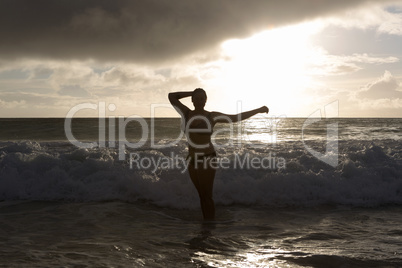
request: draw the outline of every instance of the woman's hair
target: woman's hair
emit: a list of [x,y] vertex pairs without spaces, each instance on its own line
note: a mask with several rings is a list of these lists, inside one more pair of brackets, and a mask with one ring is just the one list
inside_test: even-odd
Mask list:
[[199,93],[205,94],[204,95],[206,99],[207,97],[207,95],[204,89],[200,88],[196,88],[193,92],[193,95]]

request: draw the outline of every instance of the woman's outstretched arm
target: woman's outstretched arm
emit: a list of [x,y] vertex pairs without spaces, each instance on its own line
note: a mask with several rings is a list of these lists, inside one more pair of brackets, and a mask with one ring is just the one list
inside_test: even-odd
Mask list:
[[259,113],[268,113],[269,111],[268,107],[266,106],[262,106],[262,107],[252,110],[236,114],[231,115],[218,112],[212,112],[212,116],[214,119],[215,123],[220,123],[218,122],[225,123],[231,123],[240,121],[251,117]]
[[185,92],[173,92],[168,94],[168,96],[169,100],[172,105],[182,116],[186,114],[189,109],[190,111],[190,109],[179,101],[179,99],[187,97],[191,97],[193,93],[193,91],[187,91]]

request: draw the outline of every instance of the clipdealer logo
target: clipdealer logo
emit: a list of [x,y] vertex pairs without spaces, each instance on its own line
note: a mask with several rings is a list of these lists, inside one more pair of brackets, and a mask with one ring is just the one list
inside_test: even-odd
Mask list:
[[[136,115],[132,115],[128,117],[120,116],[108,116],[108,140],[106,140],[106,109],[110,112],[116,111],[116,105],[112,103],[106,107],[106,102],[99,102],[98,104],[90,103],[85,103],[79,104],[71,108],[65,117],[64,128],[66,136],[70,143],[80,148],[109,147],[118,149],[119,160],[126,160],[126,148],[137,149],[143,147],[148,140],[152,149],[166,148],[173,146],[183,139],[185,132],[180,132],[179,136],[175,139],[168,143],[160,144],[155,143],[155,110],[158,108],[172,108],[172,106],[167,104],[151,104],[151,110],[150,127],[143,117]],[[305,132],[309,126],[324,119],[330,119],[339,117],[339,102],[335,101],[324,106],[324,116],[319,108],[307,118],[303,124],[302,129],[302,141],[304,146],[308,152],[321,161],[333,167],[338,166],[338,122],[327,123],[326,127],[327,134],[326,138],[325,153],[318,152],[306,144]],[[99,125],[98,142],[83,142],[76,139],[72,132],[72,120],[76,113],[85,109],[98,110]],[[265,146],[264,144],[253,144],[246,134],[242,134],[242,128],[238,126],[235,132],[232,123],[229,127],[219,129],[212,137],[213,140],[218,134],[223,132],[229,136],[227,144],[214,144],[217,148],[227,146],[233,146],[232,140],[236,139],[238,141],[237,146],[243,144],[251,144],[256,147]],[[127,125],[133,121],[137,122],[141,128],[141,138],[136,142],[129,142],[125,134]],[[271,142],[275,147],[276,139],[276,124],[285,116],[281,116],[277,118],[272,118],[269,125],[274,131]],[[254,158],[251,160],[246,157],[248,163],[245,168],[258,168],[258,161],[269,162],[264,158]],[[166,166],[178,168],[164,159],[159,160],[153,160],[149,159],[154,167],[157,166],[161,167]],[[221,158],[219,167],[224,169],[227,165],[227,160]],[[277,163],[282,162],[281,166],[275,168],[285,168],[284,159],[283,158]],[[237,160],[233,163],[243,163],[238,156],[234,156]],[[241,102],[237,102],[237,110],[241,112]],[[180,162],[184,163],[186,159],[180,160],[176,159],[174,163]],[[130,163],[137,164],[133,159],[130,154]],[[143,167],[147,160],[142,160],[145,162],[138,167]],[[246,166],[238,164],[235,168]],[[119,135],[116,138],[116,129]],[[246,139],[239,138],[242,136]],[[231,123],[229,119],[227,123]],[[268,156],[272,159],[272,155]],[[264,164],[260,165],[264,168]]]
[[[112,103],[106,107],[106,102],[99,102],[98,104],[90,103],[84,103],[76,105],[70,109],[66,116],[64,124],[64,128],[66,136],[70,143],[80,148],[93,148],[98,147],[102,148],[106,147],[118,149],[119,160],[126,160],[126,148],[138,149],[144,146],[149,141],[149,145],[151,149],[167,148],[177,145],[183,138],[186,131],[181,131],[177,137],[168,143],[158,144],[155,138],[155,110],[158,108],[174,108],[169,104],[151,104],[151,116],[149,121],[138,115],[132,115],[127,117],[121,116],[110,116],[106,117],[106,111],[113,112],[116,110],[116,105]],[[97,110],[99,120],[98,131],[98,142],[85,142],[77,140],[73,134],[72,127],[72,121],[76,113],[86,109]],[[234,146],[233,140],[237,140],[236,146],[240,146],[243,144],[251,144],[255,147],[267,146],[263,144],[253,144],[251,140],[242,138],[248,134],[242,134],[242,128],[239,123],[235,129],[231,120],[225,117],[223,119],[227,121],[227,127],[219,128],[219,130],[215,131],[211,137],[212,142],[216,148],[228,146]],[[127,141],[126,132],[127,125],[131,122],[135,122],[139,124],[141,136],[136,142]],[[216,137],[223,133],[227,138],[228,143],[220,144],[215,143]],[[241,102],[238,100],[237,108],[239,114],[241,111]],[[272,118],[273,123],[269,125],[278,123],[278,118]],[[188,138],[188,142],[195,147],[200,146],[192,143],[191,139]],[[196,130],[190,130],[185,126],[188,133]],[[272,143],[276,142],[276,135],[271,137],[275,138]],[[212,130],[212,125],[208,127]],[[105,125],[107,120],[108,126]],[[116,131],[118,134],[116,138]]]

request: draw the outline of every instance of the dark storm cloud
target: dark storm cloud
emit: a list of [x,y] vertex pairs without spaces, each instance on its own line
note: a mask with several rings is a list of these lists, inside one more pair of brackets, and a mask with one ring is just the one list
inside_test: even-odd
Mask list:
[[347,8],[353,7],[368,1],[332,0],[291,0],[287,1],[267,0],[250,1],[244,0],[222,0],[216,1],[194,0],[131,0],[56,0],[0,0],[0,59],[10,59],[26,57],[41,57],[61,59],[83,59],[139,61],[160,61],[174,58],[193,52],[214,47],[222,41],[229,38],[244,37],[259,30],[321,16]]

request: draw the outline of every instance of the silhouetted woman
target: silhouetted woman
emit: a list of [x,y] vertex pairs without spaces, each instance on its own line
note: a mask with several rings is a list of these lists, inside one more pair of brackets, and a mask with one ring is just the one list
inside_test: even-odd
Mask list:
[[[198,88],[193,91],[169,93],[169,101],[180,114],[184,120],[189,152],[188,156],[189,164],[188,170],[192,181],[198,192],[200,200],[203,216],[205,220],[213,220],[215,216],[215,207],[213,199],[213,186],[216,169],[216,154],[215,149],[211,141],[211,136],[213,132],[213,128],[216,123],[228,123],[240,121],[248,118],[258,113],[268,113],[269,109],[265,106],[260,108],[232,115],[225,114],[218,112],[211,112],[204,110],[207,98],[206,92],[202,88]],[[180,102],[180,98],[191,97],[195,110],[191,110],[186,106]]]

